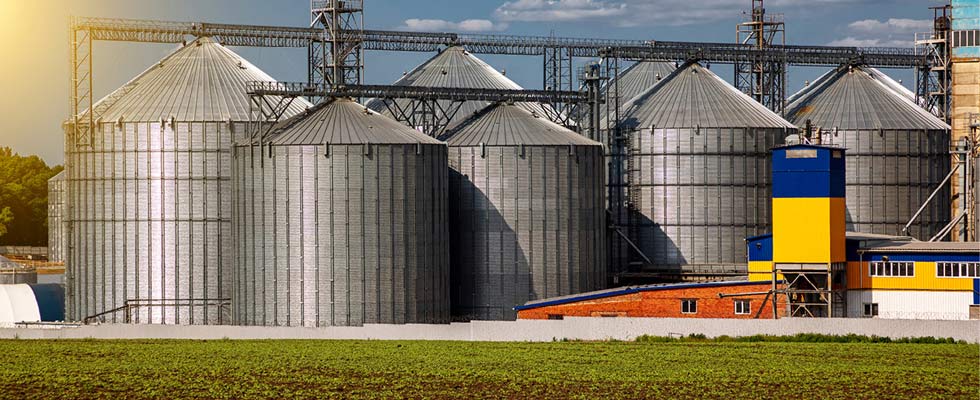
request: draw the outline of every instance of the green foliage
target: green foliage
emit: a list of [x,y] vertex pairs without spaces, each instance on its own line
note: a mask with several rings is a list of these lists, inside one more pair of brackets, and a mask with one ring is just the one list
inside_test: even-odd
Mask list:
[[708,338],[703,334],[692,334],[687,336],[671,337],[664,337],[644,335],[639,336],[634,340],[639,343],[668,343],[691,342],[740,343],[755,343],[759,342],[778,343],[889,343],[912,344],[966,344],[966,341],[958,341],[953,338],[915,337],[893,339],[888,337],[858,335],[854,334],[842,335],[830,335],[806,333],[787,336],[755,335],[750,336],[732,337],[724,335],[713,338]]
[[128,341],[66,340],[0,340],[0,398],[202,398],[225,399],[268,398],[522,398],[534,399],[743,398],[975,398],[980,388],[978,357],[980,346],[964,344],[916,344],[741,342],[718,343],[698,335],[673,342],[591,342],[505,343],[414,341],[253,341],[219,340],[197,341],[151,340]]
[[37,156],[20,156],[7,147],[0,147],[0,245],[45,245],[47,241],[47,181],[62,170],[61,166],[50,167]]
[[13,221],[13,214],[10,207],[3,207],[0,211],[0,238],[7,234],[8,230],[7,226]]

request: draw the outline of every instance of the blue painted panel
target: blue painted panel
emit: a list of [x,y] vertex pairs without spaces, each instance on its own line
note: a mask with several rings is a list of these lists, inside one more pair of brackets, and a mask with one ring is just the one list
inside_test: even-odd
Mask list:
[[846,240],[846,261],[859,261],[861,256],[857,253],[860,248],[861,241],[855,240]]
[[[974,29],[979,26],[975,25],[980,17],[980,4],[975,0],[970,0],[968,1],[954,1],[952,11],[953,29]],[[959,26],[966,26],[964,27],[956,27]]]
[[980,57],[980,47],[974,46],[969,47],[957,47],[953,49],[953,57],[975,58]]
[[748,261],[772,261],[773,255],[773,244],[772,235],[766,235],[747,239],[748,253]]
[[844,171],[823,172],[819,171],[773,171],[773,190],[772,197],[777,198],[844,198],[846,193]]
[[[845,197],[845,161],[843,149],[822,146],[802,145],[792,145],[773,149],[773,196],[783,198],[810,198]],[[789,151],[812,150],[816,153],[814,158],[790,158],[786,156]],[[839,157],[833,157],[836,152]]]
[[39,308],[41,321],[46,322],[65,321],[65,301],[64,286],[60,284],[31,284],[30,287],[34,293]]
[[980,305],[980,278],[973,280],[973,304],[975,304]]
[[943,261],[956,262],[980,262],[980,254],[967,254],[963,253],[955,254],[931,253],[904,253],[886,254],[877,253],[873,254],[865,254],[864,261],[881,261],[883,256],[888,256],[890,261],[908,261],[931,262]]

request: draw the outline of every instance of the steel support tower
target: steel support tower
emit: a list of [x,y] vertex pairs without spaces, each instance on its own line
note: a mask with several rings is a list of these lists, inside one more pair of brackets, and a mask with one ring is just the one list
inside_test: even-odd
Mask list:
[[[363,30],[363,0],[311,0],[311,28],[322,30],[324,41],[311,40],[308,47],[309,61],[309,84],[316,86],[325,84],[331,86],[359,85],[363,80],[363,48],[360,34]],[[323,98],[315,97],[310,100],[316,104]]]
[[[785,100],[786,62],[781,60],[763,61],[740,61],[735,63],[735,87],[753,98],[777,114],[782,114]],[[766,15],[763,0],[752,0],[752,9],[747,21],[737,25],[736,38],[738,43],[744,45],[751,45],[753,49],[764,50],[770,50],[774,45],[785,46],[785,27],[782,14],[776,14]]]
[[928,59],[928,63],[916,68],[916,92],[917,102],[926,109],[949,124],[951,120],[950,98],[952,83],[952,64],[951,59],[952,47],[951,38],[952,34],[951,25],[951,5],[930,7],[934,14],[932,32],[916,33],[915,40],[916,51],[921,56]]
[[[560,46],[555,39],[555,45],[544,47],[543,52],[543,84],[545,90],[566,91],[571,91],[574,87],[573,74],[573,55],[571,49]],[[566,107],[562,104],[557,104],[556,112],[566,112]],[[553,32],[550,38],[554,38]]]

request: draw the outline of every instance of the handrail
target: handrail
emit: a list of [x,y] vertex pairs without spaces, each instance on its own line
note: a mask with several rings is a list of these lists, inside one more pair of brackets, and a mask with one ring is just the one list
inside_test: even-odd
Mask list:
[[145,307],[166,307],[189,306],[227,306],[231,304],[231,298],[205,299],[195,299],[129,299],[124,301],[124,305],[83,318],[83,324],[89,324],[97,320],[102,322],[105,316],[119,312],[126,311],[124,320],[126,323],[130,322],[130,310]]

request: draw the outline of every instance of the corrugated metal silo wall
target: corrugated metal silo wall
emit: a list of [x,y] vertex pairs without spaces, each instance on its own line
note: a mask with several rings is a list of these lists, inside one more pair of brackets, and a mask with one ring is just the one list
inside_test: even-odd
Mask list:
[[356,326],[368,323],[445,323],[449,321],[449,260],[447,216],[448,172],[445,145],[361,145],[273,146],[271,158],[267,147],[249,146],[235,148],[235,230],[238,246],[234,308],[237,324],[276,326]]
[[905,225],[950,171],[951,166],[949,133],[941,130],[841,130],[824,136],[824,142],[843,146],[847,149],[846,170],[848,230],[869,233],[897,235],[911,235],[922,240],[928,240],[945,226],[951,218],[949,185],[945,186],[910,227],[908,234],[901,231]]
[[53,179],[48,181],[48,260],[54,262],[64,262],[65,258],[64,251],[64,242],[65,236],[63,220],[66,181],[63,179]]
[[644,129],[630,133],[631,146],[626,162],[629,182],[628,197],[632,212],[626,213],[620,225],[628,226],[628,235],[656,266],[667,267],[690,265],[744,269],[746,258],[744,238],[765,233],[770,230],[771,182],[769,148],[783,144],[787,131],[782,128],[701,128],[697,129]]
[[187,324],[218,324],[230,322],[230,307],[225,299],[231,298],[234,239],[231,230],[231,141],[245,132],[245,123],[178,122],[148,122],[99,123],[90,145],[70,145],[68,153],[68,194],[70,201],[67,217],[70,246],[67,253],[66,292],[70,319],[78,320],[122,307],[129,301],[140,302],[145,305],[105,315],[104,321],[112,322]]
[[531,300],[591,291],[605,286],[607,261],[605,231],[603,152],[601,146],[491,146],[485,147],[450,147],[450,215],[452,238],[453,313],[456,320],[480,319],[485,320],[516,319],[516,313],[512,308]]

